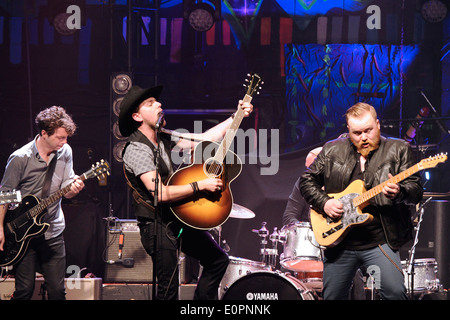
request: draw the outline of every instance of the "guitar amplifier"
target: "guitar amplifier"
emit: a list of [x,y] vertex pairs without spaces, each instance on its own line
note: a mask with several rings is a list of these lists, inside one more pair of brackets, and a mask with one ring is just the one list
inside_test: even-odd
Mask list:
[[[107,239],[107,251],[106,260],[109,261],[106,265],[104,282],[113,282],[148,283],[152,283],[153,279],[153,265],[152,260],[145,250],[141,242],[139,228],[136,220],[126,219],[116,220],[114,227],[108,230]],[[185,258],[183,254],[181,255],[180,278],[180,284],[185,281]],[[120,258],[119,254],[120,249],[122,254]]]

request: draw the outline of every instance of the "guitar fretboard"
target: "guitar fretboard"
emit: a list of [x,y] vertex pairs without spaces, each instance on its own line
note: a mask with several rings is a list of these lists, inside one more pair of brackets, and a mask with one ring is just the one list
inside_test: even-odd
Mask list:
[[[29,210],[28,213],[31,219],[32,218],[38,216],[39,214],[49,206],[57,201],[63,196],[69,192],[71,188],[72,183],[52,194],[38,203],[38,204]],[[84,182],[87,178],[86,173],[79,177]]]
[[372,198],[381,193],[384,187],[389,183],[397,183],[403,180],[412,175],[420,170],[419,164],[415,164],[415,165],[391,178],[363,193],[357,197],[353,199],[353,203],[355,207],[360,205],[368,201]]
[[[244,112],[242,108],[239,108],[235,114],[234,118],[223,139],[213,159],[218,163],[223,163],[225,157],[233,141],[237,131],[239,128],[242,121],[244,117]],[[252,96],[246,94],[243,99],[244,103],[247,102],[251,102]]]

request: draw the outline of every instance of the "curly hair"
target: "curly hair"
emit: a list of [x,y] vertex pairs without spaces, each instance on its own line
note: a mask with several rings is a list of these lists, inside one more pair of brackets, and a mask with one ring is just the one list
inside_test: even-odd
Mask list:
[[41,135],[42,130],[45,130],[49,136],[54,134],[55,130],[60,127],[64,128],[67,132],[70,137],[75,133],[76,129],[76,125],[72,119],[70,115],[68,115],[63,107],[57,106],[53,106],[48,108],[41,111],[36,117],[35,122],[40,135]]

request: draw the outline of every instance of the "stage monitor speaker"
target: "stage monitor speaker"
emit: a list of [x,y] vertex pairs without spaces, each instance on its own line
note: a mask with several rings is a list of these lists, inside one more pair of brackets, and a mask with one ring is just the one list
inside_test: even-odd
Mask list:
[[[136,220],[130,219],[116,220],[115,225],[108,230],[106,249],[107,251],[106,260],[110,262],[106,264],[105,273],[105,282],[109,282],[152,283],[153,279],[153,265],[151,257],[147,254],[141,242],[139,228]],[[181,255],[180,278],[180,282],[184,283],[185,267],[185,260],[183,255]],[[121,250],[121,257],[119,254]]]

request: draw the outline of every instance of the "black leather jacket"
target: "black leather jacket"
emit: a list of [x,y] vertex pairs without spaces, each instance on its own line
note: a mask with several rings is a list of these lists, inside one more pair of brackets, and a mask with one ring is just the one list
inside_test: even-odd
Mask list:
[[[357,162],[356,149],[348,138],[342,138],[327,142],[313,164],[301,175],[300,188],[302,195],[311,206],[317,211],[322,212],[326,201],[331,198],[326,194],[342,192],[349,184],[352,172]],[[401,191],[398,197],[392,201],[380,193],[370,200],[370,204],[378,209],[385,237],[390,247],[396,250],[412,238],[411,206],[421,201],[423,194],[420,175],[416,173],[400,182]],[[366,169],[364,173],[365,188],[368,190],[389,179],[387,174],[391,173],[393,176],[404,171],[415,164],[413,155],[410,146],[406,141],[398,139],[381,137],[379,148],[370,154],[367,160]],[[322,190],[323,185],[326,191]]]

